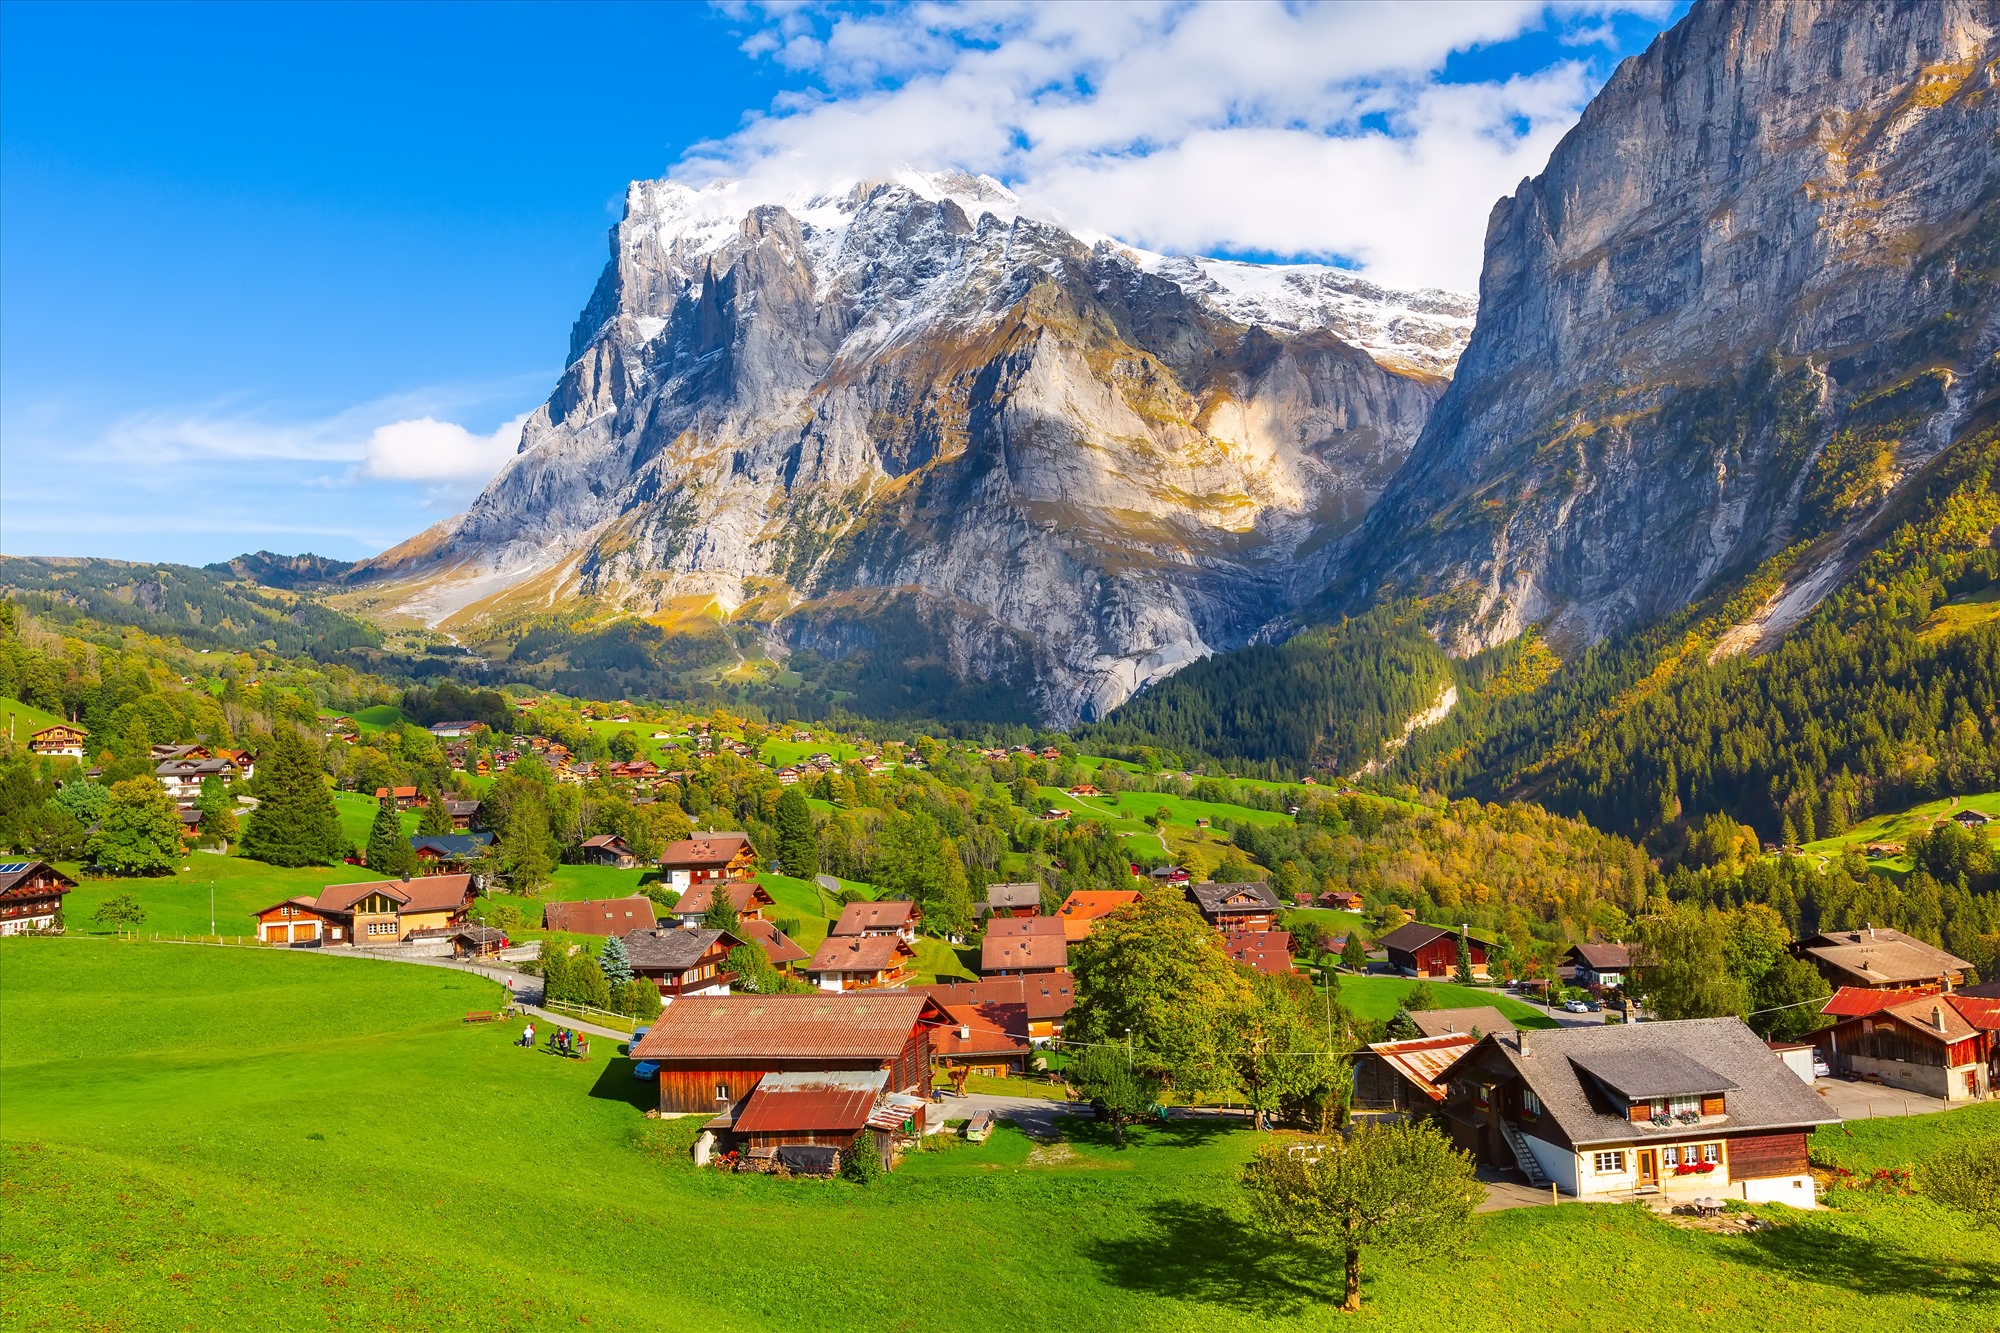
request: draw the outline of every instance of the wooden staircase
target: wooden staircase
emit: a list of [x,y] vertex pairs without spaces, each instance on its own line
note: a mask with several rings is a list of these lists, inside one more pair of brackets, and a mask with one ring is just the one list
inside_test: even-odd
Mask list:
[[1525,1138],[1515,1126],[1503,1119],[1499,1122],[1503,1135],[1514,1154],[1518,1165],[1532,1186],[1541,1187],[1549,1184],[1549,1179],[1528,1147]]

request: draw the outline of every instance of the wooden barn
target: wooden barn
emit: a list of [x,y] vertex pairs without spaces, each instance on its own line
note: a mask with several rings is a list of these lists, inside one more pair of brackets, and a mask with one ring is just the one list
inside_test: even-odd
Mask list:
[[1467,942],[1472,975],[1482,979],[1488,976],[1488,959],[1495,946],[1467,931],[1453,931],[1444,927],[1411,921],[1380,938],[1376,943],[1387,950],[1389,965],[1407,974],[1422,978],[1449,978],[1455,974],[1458,962],[1458,944],[1461,937]]
[[923,1015],[935,1003],[918,993],[879,992],[860,995],[687,997],[669,1006],[632,1051],[634,1059],[653,1062],[659,1067],[660,1111],[672,1114],[722,1114],[732,1121],[768,1074],[881,1074],[883,1092],[929,1097],[931,1050]]

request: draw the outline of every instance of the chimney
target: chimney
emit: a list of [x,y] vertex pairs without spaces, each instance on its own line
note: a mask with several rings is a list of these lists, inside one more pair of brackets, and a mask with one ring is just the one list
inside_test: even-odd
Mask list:
[[968,1042],[971,1038],[971,1029],[969,1025],[965,1024],[961,1024],[959,1028],[959,1040]]
[[1947,1030],[1942,1007],[1934,1004],[1932,1011],[1932,1022],[1939,1032],[1943,1033]]

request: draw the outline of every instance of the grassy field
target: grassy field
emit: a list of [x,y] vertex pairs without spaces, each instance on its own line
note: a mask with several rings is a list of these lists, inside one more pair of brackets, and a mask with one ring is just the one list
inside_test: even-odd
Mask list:
[[[32,707],[10,697],[0,696],[0,729],[11,725],[12,731],[11,738],[20,744],[25,744],[32,733],[56,724],[64,719],[52,713]],[[0,735],[10,734],[5,730],[0,730]]]
[[220,935],[254,937],[257,925],[251,913],[296,895],[315,895],[327,885],[369,879],[366,868],[345,865],[294,869],[274,867],[241,858],[197,851],[186,859],[184,870],[170,876],[84,880],[80,866],[66,865],[62,868],[79,878],[78,887],[64,898],[64,912],[68,930],[81,935],[99,932],[90,919],[100,904],[116,895],[131,894],[147,912],[141,934],[206,935],[210,930],[210,893],[213,888],[215,926]]
[[[1392,1017],[1418,983],[1415,979],[1399,977],[1341,975],[1339,996],[1342,1003],[1361,1017],[1384,1019]],[[1461,986],[1454,983],[1431,981],[1429,985],[1439,1008],[1493,1007],[1521,1027],[1551,1027],[1555,1025],[1546,1013],[1496,990]]]
[[[1838,836],[1804,844],[1801,850],[1809,856],[1835,858],[1852,851],[1860,852],[1867,842],[1902,843],[1927,830],[1936,822],[1962,808],[1978,810],[2000,820],[2000,792],[1990,792],[1928,802],[1899,811],[1876,815],[1855,825]],[[1906,873],[1913,868],[1913,862],[1905,855],[1870,861],[1876,869]],[[1988,839],[2000,844],[2000,821],[1987,826],[1985,832]]]
[[[366,848],[379,803],[371,794],[335,792],[333,797],[343,839],[349,845]],[[422,816],[414,811],[403,811],[400,816],[405,836],[417,834]]]
[[[1387,1330],[1938,1330],[1989,1327],[2000,1292],[2000,1239],[1914,1199],[1864,1200],[1843,1213],[1763,1210],[1780,1224],[1756,1235],[1721,1236],[1671,1225],[1629,1206],[1570,1205],[1484,1215],[1463,1253],[1425,1257],[1369,1254],[1361,1317],[1336,1315],[1338,1265],[1247,1228],[1235,1176],[1259,1138],[1226,1119],[1140,1126],[1123,1152],[1086,1122],[1045,1146],[1004,1125],[989,1142],[915,1156],[876,1188],[697,1173],[681,1152],[692,1122],[645,1121],[642,1090],[609,1042],[576,1064],[510,1047],[513,1030],[458,1021],[498,998],[494,985],[445,970],[316,955],[88,940],[0,940],[6,1273],[0,1319],[8,1329],[685,1329],[904,1329]],[[1927,1124],[1897,1124],[1916,1156]]]

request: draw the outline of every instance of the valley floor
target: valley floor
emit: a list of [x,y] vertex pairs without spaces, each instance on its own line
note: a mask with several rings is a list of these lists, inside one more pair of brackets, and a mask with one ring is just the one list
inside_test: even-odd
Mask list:
[[[916,1155],[874,1188],[697,1172],[683,1152],[691,1122],[645,1120],[646,1091],[607,1041],[587,1063],[512,1048],[513,1029],[460,1021],[498,999],[493,983],[445,970],[296,953],[77,938],[0,940],[0,1120],[7,1218],[0,1324],[11,1329],[689,1329],[1336,1329],[1960,1329],[1987,1325],[2000,1297],[2000,1239],[1916,1198],[1855,1194],[1836,1211],[1763,1210],[1778,1225],[1746,1236],[1688,1230],[1626,1205],[1518,1209],[1482,1217],[1466,1252],[1419,1259],[1370,1254],[1362,1316],[1336,1315],[1337,1266],[1247,1229],[1234,1177],[1258,1136],[1219,1118],[1153,1124],[1119,1152],[1089,1122],[1063,1121],[1063,1140],[1041,1145],[1005,1125],[987,1143]],[[1985,1106],[1823,1134],[1822,1144],[1857,1169],[1920,1160],[1950,1135],[2000,1133],[2000,1107]]]

